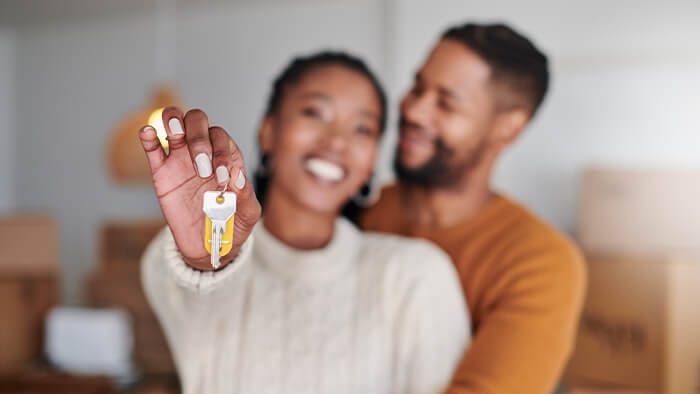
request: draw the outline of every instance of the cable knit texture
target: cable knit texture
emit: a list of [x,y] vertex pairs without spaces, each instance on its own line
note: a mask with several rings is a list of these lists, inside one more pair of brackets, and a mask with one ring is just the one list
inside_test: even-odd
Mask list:
[[469,322],[467,309],[453,265],[442,251],[426,242],[385,235],[361,233],[345,219],[337,219],[333,239],[325,248],[312,251],[295,250],[279,242],[259,222],[233,263],[216,272],[196,271],[184,263],[167,228],[156,237],[145,253],[142,264],[142,275],[146,293],[164,329],[176,362],[184,393],[335,393],[437,393],[445,388],[469,340]]

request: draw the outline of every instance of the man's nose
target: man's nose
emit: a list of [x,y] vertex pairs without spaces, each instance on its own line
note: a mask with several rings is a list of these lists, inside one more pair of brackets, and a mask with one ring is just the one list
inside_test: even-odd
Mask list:
[[402,107],[402,115],[408,122],[420,125],[425,125],[429,122],[431,115],[431,106],[429,94],[424,93],[418,96],[410,96],[404,101],[404,105]]

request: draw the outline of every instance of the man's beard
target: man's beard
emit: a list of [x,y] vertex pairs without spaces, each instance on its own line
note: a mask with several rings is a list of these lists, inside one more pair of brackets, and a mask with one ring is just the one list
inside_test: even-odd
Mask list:
[[401,164],[398,148],[395,154],[393,166],[395,174],[399,180],[405,183],[426,187],[439,188],[451,188],[457,186],[464,178],[466,173],[470,172],[473,168],[480,164],[484,152],[486,148],[485,141],[481,141],[465,159],[455,164],[451,164],[452,160],[455,155],[455,150],[449,146],[439,137],[434,140],[434,154],[426,163],[417,168],[407,168]]

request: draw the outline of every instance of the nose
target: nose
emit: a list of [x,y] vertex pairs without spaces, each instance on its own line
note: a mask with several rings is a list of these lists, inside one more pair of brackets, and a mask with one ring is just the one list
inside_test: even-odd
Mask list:
[[409,92],[404,98],[401,107],[401,114],[407,121],[421,125],[427,125],[430,120],[431,113],[430,98],[428,93],[423,93],[419,95],[414,95]]
[[333,124],[329,126],[327,131],[324,135],[323,142],[327,149],[334,152],[339,153],[345,151],[349,143],[350,132],[344,130],[339,124]]

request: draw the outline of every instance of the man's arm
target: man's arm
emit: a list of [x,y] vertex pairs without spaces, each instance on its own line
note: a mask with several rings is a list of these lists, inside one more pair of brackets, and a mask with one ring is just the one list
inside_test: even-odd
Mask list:
[[448,391],[452,394],[504,394],[508,393],[529,394],[547,394],[552,392],[572,351],[584,295],[586,276],[583,260],[577,250],[566,241],[562,241],[560,245],[532,248],[528,251],[515,251],[504,259],[507,267],[494,283],[489,283],[485,292],[486,311],[482,316],[470,348],[462,359]]

